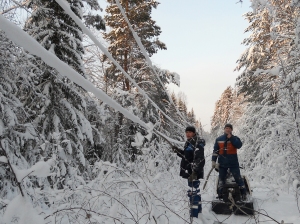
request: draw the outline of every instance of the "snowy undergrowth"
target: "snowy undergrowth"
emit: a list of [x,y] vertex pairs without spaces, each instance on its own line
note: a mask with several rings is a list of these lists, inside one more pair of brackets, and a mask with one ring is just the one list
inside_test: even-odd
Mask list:
[[[51,175],[48,168],[38,173],[34,170],[40,170],[41,162],[26,170],[15,170],[21,179],[24,198],[17,190],[10,194],[10,198],[1,199],[1,204],[5,205],[0,211],[0,223],[86,223],[139,223],[143,224],[150,223],[191,223],[189,216],[188,199],[185,193],[188,189],[186,180],[178,176],[180,159],[171,152],[168,145],[161,145],[160,149],[156,150],[151,147],[142,149],[143,155],[138,156],[136,161],[127,163],[125,167],[119,167],[109,162],[99,161],[93,167],[93,180],[88,183],[77,184],[73,189],[69,187],[58,189],[48,187],[32,188],[32,182],[37,181],[41,183],[46,181],[45,176]],[[275,198],[267,187],[258,187],[257,183],[250,180],[250,184],[253,186],[253,197],[255,201],[255,210],[271,217],[278,221],[283,220],[287,223],[297,223],[300,217],[294,195],[280,191]],[[211,210],[211,202],[215,197],[215,184],[218,175],[214,170],[204,191],[203,189],[204,180],[201,181],[201,189],[203,208],[203,212],[198,219],[194,218],[193,223],[213,224],[215,220],[223,223],[238,224],[245,223],[249,224],[256,223],[276,223],[263,215],[258,215],[254,217],[215,215]],[[206,156],[205,177],[209,171],[211,166],[210,160],[212,144],[206,146]],[[46,162],[45,167],[49,166],[50,162]],[[2,157],[1,162],[7,162]]]
[[[146,153],[142,156],[139,156],[135,162],[129,163],[123,168],[118,167],[114,164],[101,161],[96,163],[93,168],[94,179],[88,183],[80,185],[73,189],[67,188],[62,189],[44,188],[31,188],[29,183],[33,180],[30,176],[25,177],[22,182],[22,188],[25,193],[24,198],[16,191],[14,195],[1,202],[7,205],[1,210],[0,219],[0,223],[30,223],[30,217],[35,217],[35,223],[126,223],[183,223],[188,221],[188,206],[186,194],[186,181],[181,179],[178,175],[179,161],[175,154],[171,154],[168,147],[162,147],[160,151],[154,151],[150,148],[142,150]],[[41,177],[36,180],[40,182],[46,181]],[[33,171],[34,167],[28,170]],[[28,172],[24,175],[22,177],[26,176]],[[23,212],[15,212],[19,210]]]

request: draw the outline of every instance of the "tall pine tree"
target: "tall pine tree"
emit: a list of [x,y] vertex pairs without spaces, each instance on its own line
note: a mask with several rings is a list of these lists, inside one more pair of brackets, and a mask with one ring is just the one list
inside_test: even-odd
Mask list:
[[[168,104],[167,95],[163,90],[154,74],[147,64],[142,52],[139,48],[128,25],[118,7],[113,0],[108,0],[109,5],[106,9],[107,14],[105,17],[107,25],[112,29],[103,36],[109,43],[108,49],[114,58],[132,78],[134,78],[155,103],[166,112]],[[128,79],[104,56],[103,60],[108,63],[108,67],[105,71],[105,81],[110,83],[114,90],[111,95],[116,100],[124,107],[128,109],[147,123],[149,122],[154,123],[161,121],[163,124],[163,119],[159,113],[143,95],[135,91]],[[144,0],[124,0],[120,2],[132,26],[145,48],[148,55],[151,56],[161,49],[166,49],[165,44],[159,41],[158,37],[161,33],[161,29],[151,17],[152,10],[158,6],[159,2]],[[121,152],[127,152],[132,155],[130,157],[134,159],[138,151],[134,143],[136,136],[138,132],[146,134],[139,126],[128,120],[120,113],[116,112],[112,121],[114,126],[114,140],[115,144],[112,149]],[[172,78],[171,72],[157,69],[161,76],[163,83],[169,83]]]
[[[105,35],[105,39],[110,42],[109,51],[124,69],[128,73],[132,76],[139,71],[138,75],[140,80],[145,81],[139,77],[143,77],[145,73],[149,72],[149,68],[147,68],[144,57],[137,44],[127,24],[114,0],[108,0],[109,5],[106,10],[107,14],[105,17],[108,26],[112,28],[110,32]],[[155,1],[143,0],[122,0],[120,2],[127,16],[135,31],[140,38],[140,39],[150,57],[160,49],[166,49],[165,44],[159,41],[158,37],[161,33],[161,29],[151,17],[152,10],[157,7],[159,3]],[[115,80],[114,86],[118,86],[125,90],[129,90],[131,89],[129,81],[117,70],[115,66],[113,64],[107,69],[111,79]]]

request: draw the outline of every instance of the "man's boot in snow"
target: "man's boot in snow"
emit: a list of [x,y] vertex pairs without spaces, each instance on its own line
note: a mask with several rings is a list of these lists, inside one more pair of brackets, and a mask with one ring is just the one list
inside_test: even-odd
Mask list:
[[188,183],[189,187],[193,188],[186,193],[188,193],[187,196],[189,197],[190,201],[190,216],[198,218],[198,213],[201,213],[202,211],[201,196],[199,186],[200,186],[200,182],[199,180],[195,180],[191,182],[189,181]]
[[243,187],[240,187],[241,196],[241,200],[244,201],[247,199],[246,196],[246,190],[245,186],[241,186]]
[[217,198],[221,200],[223,197],[223,187],[219,187],[217,191],[218,195],[218,197]]

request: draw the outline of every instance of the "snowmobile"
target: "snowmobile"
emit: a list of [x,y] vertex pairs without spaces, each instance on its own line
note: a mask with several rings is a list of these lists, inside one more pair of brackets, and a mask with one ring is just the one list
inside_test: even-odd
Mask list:
[[[228,215],[233,213],[236,215],[254,215],[254,209],[252,196],[252,192],[247,177],[242,175],[242,177],[244,180],[246,191],[246,199],[242,201],[242,196],[238,185],[235,181],[232,175],[228,169],[226,179],[222,192],[222,197],[218,197],[218,199],[212,201],[212,211],[213,211],[217,214],[221,214]],[[216,189],[218,189],[219,179],[217,179],[216,185]]]

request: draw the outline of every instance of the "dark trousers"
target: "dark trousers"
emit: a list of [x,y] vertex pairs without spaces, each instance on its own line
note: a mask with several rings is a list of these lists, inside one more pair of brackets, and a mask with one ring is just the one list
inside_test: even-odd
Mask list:
[[218,189],[220,190],[222,189],[224,185],[226,180],[227,170],[229,169],[232,174],[234,178],[236,183],[238,184],[241,189],[245,188],[245,185],[242,177],[241,176],[239,167],[221,167],[220,165],[219,170],[219,182]]

